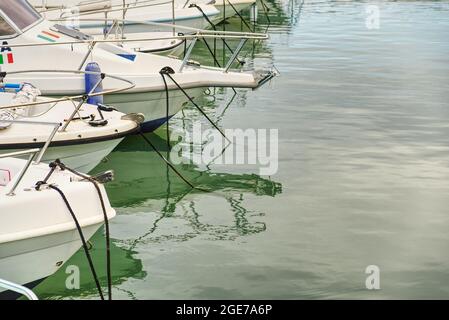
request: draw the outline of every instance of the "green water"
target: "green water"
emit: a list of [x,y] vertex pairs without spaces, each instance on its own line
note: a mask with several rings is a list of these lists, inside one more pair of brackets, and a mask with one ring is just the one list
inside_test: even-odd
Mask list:
[[[260,177],[255,167],[214,165],[203,167],[192,165],[177,166],[178,170],[194,184],[213,191],[209,193],[193,192],[160,161],[139,138],[127,139],[96,171],[114,169],[118,178],[108,186],[109,196],[119,215],[112,223],[114,297],[126,299],[222,299],[269,298],[273,299],[386,298],[449,298],[449,214],[447,210],[449,199],[449,1],[398,2],[308,1],[269,0],[270,41],[253,49],[251,43],[246,48],[248,67],[276,66],[282,75],[256,92],[239,91],[234,99],[232,90],[219,90],[200,101],[208,113],[223,128],[276,128],[280,130],[279,172],[271,177]],[[45,299],[98,299],[83,256],[80,252],[66,264],[81,267],[81,290],[65,290],[65,268],[38,287],[37,293]],[[172,122],[171,131],[190,130],[193,122],[203,119],[193,108],[189,108]],[[365,267],[376,264],[381,269],[381,291],[368,291],[365,286]],[[380,7],[380,29],[366,28],[366,7],[374,3]],[[104,269],[104,242],[100,231],[93,240],[95,260],[100,269]],[[158,134],[148,136],[162,152],[167,150],[162,129]],[[195,52],[195,59],[210,62],[204,47]],[[258,30],[265,30],[268,22],[260,8]],[[225,27],[229,30],[241,30],[239,21],[235,18]]]

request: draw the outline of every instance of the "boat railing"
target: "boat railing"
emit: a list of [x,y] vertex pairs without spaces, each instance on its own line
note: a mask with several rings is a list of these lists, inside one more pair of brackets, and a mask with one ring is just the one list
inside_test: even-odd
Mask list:
[[[88,10],[85,9],[93,4],[102,3],[103,0],[83,2],[73,6],[55,6],[47,7],[44,0],[44,4],[42,5],[40,13],[45,15],[47,13],[57,11],[62,11],[60,18],[64,18],[64,14],[70,14],[70,16],[65,19],[77,19],[82,16],[96,14],[104,14],[107,19],[110,13],[117,12],[122,12],[122,19],[125,21],[128,10],[132,9],[132,10],[163,5],[171,4],[172,18],[172,24],[175,25],[176,19],[176,0],[145,0],[130,2],[123,0],[121,4],[117,4],[98,9]],[[125,25],[121,25],[122,32],[124,32]],[[78,9],[74,12],[67,12],[72,9]],[[173,35],[175,34],[175,30],[173,27]],[[108,28],[105,25],[105,30]]]
[[[46,70],[25,70],[5,72],[3,74],[2,83],[8,75],[40,73],[50,73],[54,74],[67,73],[90,75],[96,75],[100,78],[91,89],[88,93],[80,95],[61,97],[63,98],[48,98],[38,101],[6,105],[0,105],[0,109],[24,108],[51,104],[55,105],[60,102],[70,101],[79,103],[75,107],[74,111],[68,119],[64,121],[61,131],[65,131],[83,105],[87,102],[89,98],[94,97],[120,93],[134,88],[135,86],[134,82],[118,76],[92,71],[68,70]],[[106,78],[110,78],[128,83],[120,88],[105,90],[97,90],[101,84]],[[11,123],[18,122],[18,120],[0,120],[2,123]],[[30,122],[34,124],[39,122]]]
[[[95,92],[92,91],[88,93],[84,94],[52,99],[48,99],[47,101],[54,102],[71,101],[79,99],[99,96],[108,95],[119,93],[133,89],[136,86],[134,82],[125,78],[115,75],[104,73],[92,71],[74,70],[63,70],[53,69],[55,70],[47,69],[36,70],[22,70],[3,72],[1,74],[0,82],[4,82],[8,75],[43,73],[61,74],[88,75],[95,75],[100,76],[100,83],[108,78],[120,81],[126,83],[123,87]],[[41,105],[46,103],[41,101],[42,102],[36,102],[24,103],[19,105],[5,106],[0,106],[0,109],[3,109],[20,106],[23,107]],[[11,47],[16,46],[29,46],[27,45],[11,45]],[[95,86],[95,90],[97,88],[99,84]]]
[[89,97],[121,92],[132,88],[136,85],[130,81],[117,76],[108,76],[118,80],[122,80],[129,84],[125,87],[103,91],[95,92],[101,83],[107,76],[98,72],[82,71],[58,70],[33,70],[31,71],[16,71],[8,72],[7,75],[25,73],[46,73],[44,72],[61,73],[92,74],[101,76],[99,81],[94,85],[90,92],[83,95],[59,98],[54,99],[48,98],[38,101],[33,102],[7,105],[0,106],[0,110],[16,108],[27,108],[42,105],[51,105],[55,106],[57,103],[67,101],[78,101],[72,113],[68,119],[64,120],[64,123],[32,121],[14,119],[0,120],[0,123],[13,124],[22,124],[38,126],[48,126],[52,128],[51,132],[41,149],[35,149],[0,155],[0,158],[30,155],[27,163],[25,167],[18,176],[7,196],[14,196],[17,188],[33,161],[37,165],[41,163],[44,156],[59,130],[60,131],[65,131],[70,123],[75,119],[81,108],[87,101]]
[[[108,95],[118,93],[129,90],[135,87],[135,84],[131,81],[121,77],[92,71],[66,70],[23,70],[19,71],[12,71],[2,74],[5,76],[17,74],[46,73],[67,73],[96,75],[100,77],[99,81],[96,83],[88,93],[80,95],[70,96],[59,98],[45,98],[44,100],[25,103],[6,105],[0,105],[0,110],[4,109],[19,108],[24,108],[51,104],[55,105],[60,102],[70,101],[79,103],[75,107],[73,112],[70,117],[66,120],[62,126],[61,131],[65,131],[76,115],[89,98],[94,97]],[[129,84],[123,87],[114,89],[97,91],[97,89],[104,80],[108,77],[117,80],[122,81]],[[0,120],[2,123],[11,123],[18,122],[18,120]],[[34,124],[39,122],[30,122]]]
[[27,298],[29,300],[39,300],[35,293],[31,290],[25,287],[6,280],[0,279],[0,288],[2,288],[16,293]]
[[[108,14],[106,13],[126,11],[130,9],[138,9],[142,8],[159,6],[161,5],[174,4],[176,9],[176,0],[141,0],[138,2],[131,2],[124,1],[120,4],[114,4],[110,6],[102,8],[90,10],[85,10],[85,7],[91,6],[92,4],[105,2],[101,0],[100,1],[81,3],[74,5],[69,6],[59,5],[43,7],[37,7],[43,9],[38,12],[44,14],[51,12],[60,11],[62,16],[67,13],[71,13],[70,19],[75,18],[80,16],[87,15],[102,13]],[[76,11],[73,9],[79,9]],[[69,12],[70,9],[73,12]]]
[[[169,24],[152,22],[146,22],[130,20],[114,19],[114,22],[108,19],[84,19],[81,21],[101,21],[109,23],[114,26],[117,23],[132,23],[150,25],[155,25],[169,27],[174,27],[178,30],[191,31],[195,33],[186,34],[181,32],[176,35],[168,36],[146,37],[127,39],[128,38],[114,39],[96,39],[92,38],[83,40],[66,41],[62,41],[47,43],[38,43],[8,44],[8,48],[45,46],[72,45],[83,44],[87,45],[86,55],[82,59],[78,72],[82,72],[81,70],[91,53],[98,44],[107,43],[117,44],[119,42],[122,44],[126,43],[156,41],[173,39],[176,40],[191,41],[190,45],[186,48],[181,67],[179,71],[181,73],[190,60],[194,48],[198,40],[231,40],[240,41],[234,50],[230,49],[232,54],[224,65],[217,68],[219,70],[221,69],[224,73],[228,72],[238,57],[247,42],[251,40],[258,41],[265,41],[270,37],[264,33],[243,32],[233,31],[205,30]],[[66,20],[52,20],[55,22],[62,22]]]
[[[268,40],[270,36],[266,33],[255,32],[235,31],[216,30],[200,29],[186,26],[178,25],[174,25],[169,23],[165,23],[148,21],[141,21],[129,19],[93,18],[81,18],[77,21],[82,22],[107,22],[111,25],[114,21],[122,23],[138,24],[151,26],[170,29],[174,27],[182,34],[189,32],[189,34],[185,34],[186,37],[191,36],[195,36],[202,35],[212,37],[214,36],[218,38],[231,38],[246,37],[250,39],[261,40]],[[67,22],[67,19],[51,19],[50,21],[55,23],[60,22],[62,23]],[[154,38],[141,38],[140,41],[147,39],[150,40]],[[169,39],[172,37],[167,36],[163,38]],[[179,37],[179,35],[176,35],[175,38]]]
[[28,160],[25,165],[19,173],[13,184],[13,185],[10,190],[6,195],[9,196],[15,196],[15,192],[32,164],[34,157],[42,150],[40,149],[29,149],[31,150],[27,150],[9,153],[0,155],[0,159],[3,158],[16,157],[20,157],[24,156],[29,155]]

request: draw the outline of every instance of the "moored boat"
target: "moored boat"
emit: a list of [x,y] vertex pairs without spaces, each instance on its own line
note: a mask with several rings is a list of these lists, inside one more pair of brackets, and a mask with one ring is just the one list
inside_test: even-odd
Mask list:
[[[139,1],[105,0],[82,1],[76,0],[63,1],[57,0],[31,0],[30,3],[34,5],[41,13],[46,18],[50,20],[59,19],[66,19],[66,25],[78,28],[84,32],[91,35],[103,34],[105,28],[111,27],[111,23],[106,24],[97,21],[106,18],[112,21],[115,19],[124,19],[129,21],[124,25],[128,33],[135,33],[159,31],[167,31],[167,27],[160,26],[153,24],[143,24],[146,22],[154,22],[158,23],[179,25],[199,29],[203,29],[209,27],[209,20],[216,20],[220,14],[220,11],[212,5],[203,3],[200,10],[194,7],[182,6],[175,2],[174,4],[170,1],[153,1],[143,0]],[[92,19],[92,21],[83,21],[83,19]]]
[[[18,159],[13,157],[30,154],[36,154],[40,149],[35,149],[13,154],[0,156],[0,278],[32,288],[57,271],[82,245],[81,234],[87,242],[104,223],[115,216],[116,212],[110,205],[107,195],[103,186],[97,182],[98,191],[93,183],[84,179],[73,173],[56,168],[53,173],[44,184],[39,184],[50,172],[48,165],[32,165],[32,156],[27,160]],[[69,203],[70,210],[57,191],[49,186],[56,186],[64,195]],[[0,287],[0,298],[10,298],[10,292],[6,292]],[[69,214],[71,209],[74,215]],[[102,202],[105,208],[103,212]]]
[[[11,55],[12,59],[2,65],[2,69],[9,75],[8,79],[12,82],[29,81],[38,87],[44,95],[57,96],[77,95],[85,93],[85,77],[81,75],[68,76],[57,70],[84,70],[90,62],[96,62],[100,67],[102,72],[127,79],[136,85],[128,91],[105,96],[105,103],[115,105],[124,113],[143,113],[146,121],[143,127],[145,131],[153,131],[182,109],[190,99],[186,95],[195,98],[202,94],[205,88],[214,87],[227,87],[256,89],[277,74],[271,70],[240,72],[231,69],[242,47],[240,44],[224,68],[207,67],[191,62],[189,52],[183,60],[149,54],[145,54],[125,49],[110,43],[97,41],[82,33],[44,20],[26,0],[5,0],[0,3],[0,15],[6,28],[0,29],[0,35],[3,39],[3,55]],[[120,86],[119,80],[110,78],[104,80],[103,89],[110,90]],[[232,34],[233,39],[241,39],[241,44],[245,43],[248,37],[241,38],[241,34]],[[266,35],[250,35],[251,39],[267,39]],[[30,70],[30,73],[10,74],[14,71]],[[54,70],[53,74],[39,72],[39,70]],[[167,90],[170,102],[167,110]],[[30,56],[30,48],[34,49]],[[193,40],[190,49],[195,44]]]
[[107,107],[102,107],[70,100],[56,102],[52,99],[38,96],[36,90],[30,84],[25,85],[17,85],[17,92],[6,92],[0,93],[0,120],[0,145],[0,154],[47,146],[48,148],[39,161],[49,162],[60,159],[74,169],[87,173],[100,163],[127,135],[135,134],[143,118],[128,116]]

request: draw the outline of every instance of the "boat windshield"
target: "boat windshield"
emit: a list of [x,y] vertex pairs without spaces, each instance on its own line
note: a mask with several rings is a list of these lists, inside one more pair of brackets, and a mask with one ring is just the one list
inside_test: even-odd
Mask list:
[[[40,14],[29,4],[27,0],[0,0],[0,9],[3,13],[6,16],[21,30],[25,29],[36,22],[41,19]],[[0,30],[3,30],[3,25],[7,24],[2,17],[0,19]]]
[[16,32],[6,21],[5,21],[3,17],[0,16],[0,37],[11,36],[17,33]]

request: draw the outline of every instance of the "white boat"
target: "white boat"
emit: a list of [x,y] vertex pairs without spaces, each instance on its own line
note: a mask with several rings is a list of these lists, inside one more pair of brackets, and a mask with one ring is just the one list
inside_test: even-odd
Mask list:
[[[81,238],[68,208],[59,194],[45,185],[37,192],[36,185],[48,175],[50,168],[46,165],[34,165],[30,161],[9,157],[39,152],[37,149],[15,154],[0,156],[0,278],[21,285],[25,285],[31,288],[53,274],[73,255],[77,252],[82,245]],[[78,176],[69,172],[56,169],[49,179],[47,184],[54,184],[63,192],[71,206],[86,240],[90,239],[103,224],[106,219],[102,207],[100,197],[93,183],[83,180]],[[103,186],[98,184],[105,206],[107,218],[112,218],[117,214],[110,205],[107,195]],[[10,294],[0,287],[0,298],[5,298]]]
[[[74,27],[80,28],[86,33],[93,35],[97,35],[104,32],[105,24],[80,23],[76,21],[76,17],[83,18],[98,18],[121,19],[144,22],[155,22],[179,25],[198,29],[211,28],[210,22],[215,24],[241,13],[243,11],[256,6],[256,0],[175,0],[174,3],[169,0],[165,1],[145,0],[92,0],[88,1],[70,0],[66,1],[58,0],[29,0],[48,20],[56,19],[65,19],[72,22]],[[129,33],[167,30],[169,28],[152,25],[140,26],[134,25],[127,32]]]
[[[64,25],[79,28],[84,32],[91,35],[104,34],[104,29],[111,26],[98,21],[108,18],[109,20],[122,19],[130,21],[125,24],[127,33],[136,33],[158,31],[167,31],[169,28],[156,25],[138,23],[141,22],[151,22],[173,24],[199,29],[210,27],[208,20],[216,20],[220,13],[213,5],[201,4],[201,10],[195,7],[184,7],[175,2],[164,0],[130,0],[96,0],[90,1],[68,0],[31,0],[30,2],[41,12],[43,16],[49,20],[62,19],[67,20]],[[93,21],[80,21],[77,19],[93,19]]]
[[[193,98],[201,96],[205,88],[212,87],[256,88],[276,75],[271,71],[251,72],[231,71],[230,69],[242,46],[236,49],[226,68],[203,67],[189,62],[190,50],[183,61],[176,59],[151,54],[137,53],[109,43],[97,42],[78,32],[44,20],[26,0],[1,0],[0,5],[0,14],[3,27],[0,31],[0,36],[3,40],[3,61],[2,70],[6,72],[10,82],[31,82],[41,90],[43,95],[56,96],[78,95],[86,92],[84,75],[69,75],[56,72],[52,74],[38,72],[42,70],[84,70],[89,62],[97,62],[102,71],[110,75],[126,78],[135,84],[134,88],[122,93],[107,95],[104,102],[116,106],[124,113],[143,113],[146,121],[143,127],[144,131],[151,131],[159,127],[183,108],[189,100],[179,88],[178,84]],[[120,80],[108,78],[103,82],[103,90],[111,90],[120,86]],[[161,73],[162,69],[172,71],[171,76],[177,84],[166,76],[167,86]],[[267,35],[252,35],[241,39],[241,43],[252,37],[256,39],[266,39]],[[28,70],[33,72],[12,75],[12,71]],[[167,113],[166,92],[167,88],[169,92],[169,109]],[[241,38],[240,34],[233,34],[234,39]],[[189,48],[194,46],[194,40]]]
[[[112,40],[110,42],[127,50],[144,53],[164,53],[169,54],[184,44],[185,40],[173,38],[173,32],[149,32],[147,33],[128,33],[124,34],[118,33],[113,33],[105,36],[101,34],[93,37],[98,40],[107,39]],[[127,39],[127,42],[122,41]]]
[[[17,93],[5,92],[0,94],[0,119],[4,118],[0,125],[0,154],[8,153],[33,148],[49,147],[39,161],[49,162],[60,159],[70,167],[79,171],[87,173],[97,166],[126,136],[135,133],[140,125],[135,121],[138,117],[128,120],[125,114],[115,111],[102,112],[100,107],[71,100],[56,102],[51,99],[38,96],[30,92],[29,85],[24,85]],[[28,102],[33,105],[24,107]]]

